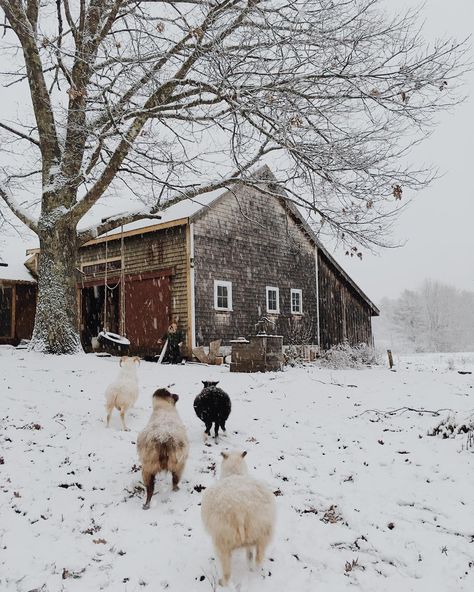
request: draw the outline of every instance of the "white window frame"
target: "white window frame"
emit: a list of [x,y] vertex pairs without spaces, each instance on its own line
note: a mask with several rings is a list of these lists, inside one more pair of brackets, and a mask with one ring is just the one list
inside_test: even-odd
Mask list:
[[[214,280],[214,309],[217,311],[233,311],[232,294],[232,282],[228,281],[220,280]],[[228,307],[218,307],[218,287],[223,287],[227,288]]]
[[[291,314],[294,315],[299,315],[303,314],[302,297],[302,289],[291,289],[290,292],[290,306]],[[298,294],[299,296],[299,310],[297,311],[293,310],[293,294]]]
[[[266,286],[266,309],[268,314],[279,314],[280,312],[280,307],[279,288],[274,286]],[[275,291],[276,293],[276,300],[277,308],[276,310],[272,309],[269,308],[269,292],[271,291]]]

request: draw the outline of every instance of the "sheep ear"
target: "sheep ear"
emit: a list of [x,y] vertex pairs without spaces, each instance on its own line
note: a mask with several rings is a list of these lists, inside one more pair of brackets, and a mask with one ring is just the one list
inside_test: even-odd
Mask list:
[[247,454],[247,451],[243,451],[241,455],[243,459]]
[[224,452],[221,452],[221,456],[225,459],[227,459],[229,457],[228,453]]
[[175,403],[179,400],[179,396],[177,394],[173,394],[171,395],[174,400],[175,404],[177,404]]

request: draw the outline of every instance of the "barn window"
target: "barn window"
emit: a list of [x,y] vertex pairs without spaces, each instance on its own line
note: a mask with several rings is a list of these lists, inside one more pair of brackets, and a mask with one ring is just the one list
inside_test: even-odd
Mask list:
[[232,311],[232,283],[227,281],[215,280],[214,283],[214,306],[216,310],[225,311]]
[[300,289],[291,289],[291,313],[294,314],[302,314],[302,290]]
[[266,304],[268,313],[280,313],[279,300],[279,288],[275,287],[267,286],[266,289]]
[[0,337],[7,338],[12,338],[12,317],[13,295],[13,291],[11,287],[4,287],[0,286]]

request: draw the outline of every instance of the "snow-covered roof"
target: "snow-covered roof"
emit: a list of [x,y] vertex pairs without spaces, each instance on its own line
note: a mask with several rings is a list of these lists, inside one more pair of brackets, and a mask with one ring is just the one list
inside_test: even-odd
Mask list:
[[27,259],[26,250],[29,245],[20,237],[15,235],[5,237],[0,244],[0,281],[4,280],[20,282],[34,282],[36,281],[25,265]]
[[[171,206],[159,213],[160,218],[146,218],[123,226],[123,233],[138,230],[145,228],[159,227],[165,224],[169,224],[178,220],[190,218],[202,210],[203,208],[208,207],[217,199],[229,190],[220,188],[211,192],[204,194],[192,199],[186,199]],[[118,227],[113,230],[108,232],[107,236],[121,235],[121,227]],[[98,238],[103,238],[104,236]]]

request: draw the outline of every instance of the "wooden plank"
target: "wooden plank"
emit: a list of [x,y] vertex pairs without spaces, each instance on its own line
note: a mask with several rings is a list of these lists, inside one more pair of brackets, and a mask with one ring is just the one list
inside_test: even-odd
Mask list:
[[195,348],[192,350],[193,355],[200,361],[198,362],[209,364],[210,361],[208,356],[203,347],[199,347]]
[[168,344],[168,340],[166,340],[163,346],[162,350],[158,359],[158,363],[161,364],[163,360],[167,350]]
[[210,342],[209,351],[209,359],[211,364],[214,364],[216,360],[220,355],[220,350],[221,340],[219,339]]

